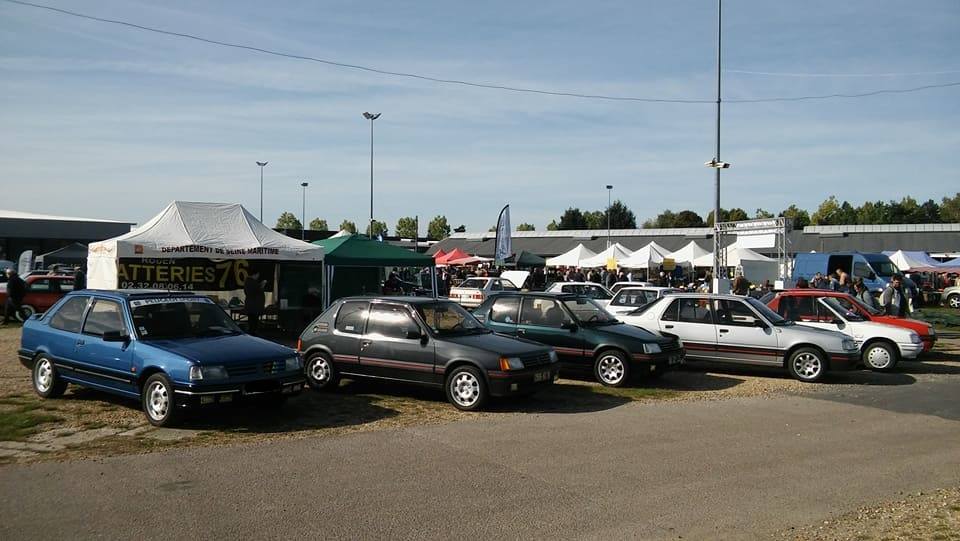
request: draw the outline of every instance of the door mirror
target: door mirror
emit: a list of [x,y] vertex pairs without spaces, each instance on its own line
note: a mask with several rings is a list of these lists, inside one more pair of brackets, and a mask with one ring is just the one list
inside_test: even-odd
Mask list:
[[406,334],[406,339],[420,339],[425,338],[425,336],[420,329],[414,329],[410,328],[412,329],[407,329]]
[[129,340],[129,337],[125,331],[105,331],[102,336],[102,340],[105,342],[125,342]]
[[874,280],[876,279],[876,275],[875,273],[871,271],[868,275],[868,279],[870,280]]
[[759,319],[755,319],[754,322],[754,326],[756,327],[763,328],[767,328],[767,325],[763,320]]
[[568,330],[571,332],[575,332],[578,330],[578,326],[576,323],[570,322],[566,322],[561,325],[561,328],[564,329]]
[[845,323],[842,319],[838,318],[834,318],[832,322],[834,324],[839,328],[844,328],[845,324]]

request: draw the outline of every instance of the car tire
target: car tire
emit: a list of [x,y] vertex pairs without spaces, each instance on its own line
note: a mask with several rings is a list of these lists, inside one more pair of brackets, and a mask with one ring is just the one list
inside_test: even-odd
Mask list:
[[151,425],[161,427],[173,426],[179,419],[180,415],[179,406],[173,386],[168,377],[162,373],[157,373],[150,376],[143,386],[141,395],[143,411]]
[[816,382],[822,379],[827,370],[827,364],[824,353],[816,349],[807,347],[803,347],[793,351],[790,355],[787,361],[787,367],[791,376],[796,379],[805,382]]
[[630,363],[624,354],[616,350],[606,350],[599,353],[596,358],[594,365],[594,376],[596,380],[605,386],[616,387],[622,387],[628,384],[631,376],[630,369]]
[[862,358],[864,365],[871,370],[881,372],[888,372],[893,370],[896,366],[899,360],[899,356],[896,348],[890,344],[885,342],[873,342],[863,349]]
[[24,304],[18,309],[15,314],[16,319],[22,323],[25,322],[37,312],[36,308],[31,305]]
[[56,398],[63,395],[67,387],[68,383],[60,377],[52,360],[45,355],[41,355],[35,360],[32,372],[32,382],[34,390],[41,398]]
[[311,388],[315,390],[331,390],[336,389],[339,383],[339,374],[330,357],[325,353],[314,353],[308,357],[304,368],[307,381]]
[[478,411],[485,405],[489,394],[486,382],[479,370],[471,366],[462,365],[453,369],[446,379],[445,386],[445,391],[448,401],[458,409],[464,411]]
[[952,294],[947,297],[946,302],[946,306],[956,309],[960,309],[960,294]]

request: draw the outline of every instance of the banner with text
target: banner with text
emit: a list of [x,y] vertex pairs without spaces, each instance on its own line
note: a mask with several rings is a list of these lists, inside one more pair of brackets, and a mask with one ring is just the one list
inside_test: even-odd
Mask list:
[[154,289],[196,291],[229,291],[242,289],[245,281],[251,273],[259,272],[259,281],[273,282],[275,263],[266,261],[250,261],[243,259],[222,260],[218,261],[206,259],[183,259],[121,258],[118,264],[118,284],[120,289]]

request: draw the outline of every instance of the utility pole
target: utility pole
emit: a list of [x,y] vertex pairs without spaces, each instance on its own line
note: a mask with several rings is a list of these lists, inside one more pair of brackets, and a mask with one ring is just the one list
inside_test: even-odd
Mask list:
[[382,113],[374,113],[364,112],[362,116],[370,121],[370,214],[368,234],[371,239],[373,235],[374,213],[374,121],[380,117]]
[[269,163],[266,161],[262,162],[258,161],[256,163],[260,168],[260,216],[259,218],[262,223],[263,220],[263,168]]

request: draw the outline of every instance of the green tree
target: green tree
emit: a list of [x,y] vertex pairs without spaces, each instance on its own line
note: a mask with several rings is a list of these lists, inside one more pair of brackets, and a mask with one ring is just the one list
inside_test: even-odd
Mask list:
[[402,238],[414,238],[418,235],[417,226],[418,226],[417,221],[414,217],[403,217],[399,219],[395,228],[395,234]]
[[673,227],[683,228],[692,227],[702,227],[705,225],[701,216],[696,212],[689,210],[683,210],[675,215],[674,223]]
[[535,227],[533,224],[525,223],[520,223],[516,228],[517,231],[535,231]]
[[793,228],[801,230],[808,225],[810,225],[810,217],[807,211],[799,208],[794,204],[791,204],[788,208],[779,213],[779,216],[793,219]]
[[559,229],[559,226],[556,220],[552,220],[546,227],[546,230],[551,231],[555,231]]
[[310,221],[309,227],[310,230],[319,231],[328,231],[328,226],[327,221],[318,217]]
[[357,234],[357,228],[355,223],[351,221],[344,219],[340,225],[339,228],[340,231],[346,231],[352,234]]
[[748,215],[744,209],[735,207],[730,210],[727,216],[726,221],[741,221],[750,219]]
[[278,219],[276,225],[276,229],[294,229],[298,230],[302,229],[302,223],[292,212],[283,212]]
[[765,219],[774,218],[773,214],[761,208],[757,208],[755,214],[755,219]]
[[889,217],[890,209],[888,204],[882,201],[871,202],[867,201],[856,209],[856,219],[858,224],[880,224],[889,223]]
[[[635,214],[620,200],[615,200],[609,209],[610,219],[610,227],[614,229],[635,229],[637,225]],[[606,227],[605,223],[602,227]]]
[[435,217],[429,222],[427,230],[428,238],[435,240],[441,240],[450,236],[450,227],[445,216],[440,215]]
[[942,222],[947,223],[960,223],[960,191],[953,197],[943,197],[940,206],[940,217]]
[[367,226],[366,234],[371,238],[379,237],[377,236],[381,235],[386,236],[388,231],[386,222],[375,220]]
[[645,221],[643,225],[646,228],[672,228],[676,226],[677,215],[672,210],[666,210],[662,212],[654,219]]
[[459,233],[463,233],[466,232],[466,228],[465,225],[461,224],[456,228],[452,231]]
[[815,225],[839,225],[841,218],[841,211],[840,204],[833,194],[829,198],[821,203],[818,208],[811,216],[811,223]]
[[563,230],[587,229],[587,223],[584,214],[580,209],[571,207],[566,210],[560,218],[558,229]]
[[606,213],[599,211],[588,211],[583,213],[583,216],[586,223],[586,229],[607,229],[607,224]]

